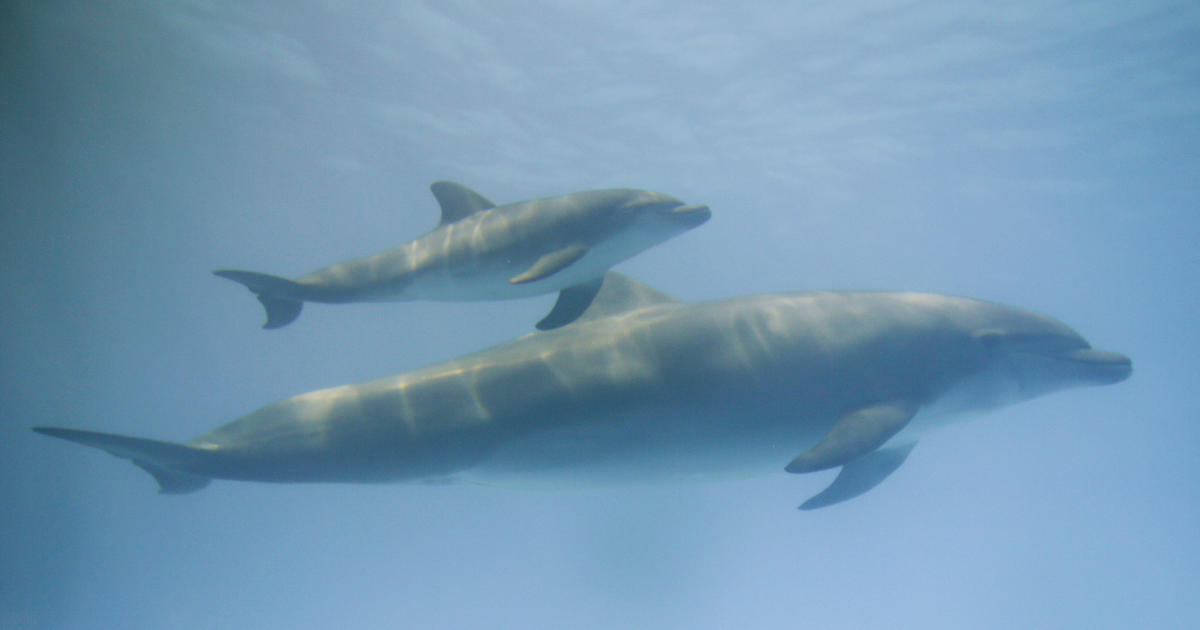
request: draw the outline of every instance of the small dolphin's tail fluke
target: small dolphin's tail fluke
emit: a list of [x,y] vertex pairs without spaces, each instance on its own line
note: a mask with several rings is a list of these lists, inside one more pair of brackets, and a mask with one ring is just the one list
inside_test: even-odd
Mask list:
[[303,304],[303,299],[297,296],[303,295],[303,288],[292,280],[262,273],[238,270],[215,270],[215,275],[235,281],[243,285],[256,295],[266,311],[267,321],[263,324],[263,328],[270,329],[280,328],[294,321],[300,314]]
[[193,492],[204,487],[210,482],[210,478],[185,471],[194,468],[211,454],[204,450],[180,444],[90,431],[49,427],[33,427],[35,432],[100,449],[120,458],[127,459],[153,476],[159,485],[159,492],[165,494],[181,494]]

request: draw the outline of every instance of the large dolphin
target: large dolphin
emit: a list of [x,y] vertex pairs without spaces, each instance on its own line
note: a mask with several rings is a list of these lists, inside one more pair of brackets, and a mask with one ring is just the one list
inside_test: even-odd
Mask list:
[[497,206],[477,193],[456,183],[440,181],[430,187],[441,208],[441,220],[433,231],[402,246],[365,258],[346,261],[291,280],[257,272],[218,269],[214,274],[239,282],[255,293],[267,312],[266,329],[283,327],[298,317],[304,301],[332,303],[423,300],[464,301],[510,299],[560,291],[555,307],[536,327],[547,330],[569,323],[582,313],[598,291],[604,274],[610,267],[676,235],[704,223],[712,214],[706,205],[690,205],[663,193],[629,189],[597,190]]
[[312,392],[276,402],[183,444],[60,428],[34,428],[38,432],[95,447],[132,461],[155,476],[163,493],[199,490],[213,478],[279,482],[457,481],[490,484],[594,484],[698,479],[786,470],[797,473],[842,467],[833,485],[801,506],[808,509],[842,501],[871,489],[899,466],[922,433],[969,412],[994,408],[1073,386],[1116,383],[1130,376],[1129,358],[1092,349],[1085,339],[1061,322],[1025,310],[977,300],[920,293],[805,293],[766,295],[688,305],[610,271],[589,309],[576,323],[551,331],[534,333],[494,348],[384,379]]

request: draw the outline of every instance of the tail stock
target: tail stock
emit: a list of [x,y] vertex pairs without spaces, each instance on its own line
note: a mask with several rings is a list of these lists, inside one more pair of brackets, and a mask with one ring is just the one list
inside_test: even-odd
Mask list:
[[266,312],[267,320],[262,327],[266,329],[273,329],[282,327],[294,321],[300,314],[304,301],[297,297],[302,294],[302,287],[292,280],[262,273],[238,270],[215,270],[215,275],[240,283],[256,295]]
[[204,487],[210,482],[211,478],[184,471],[203,461],[210,454],[203,450],[181,444],[90,431],[50,427],[34,427],[33,431],[41,434],[63,439],[103,450],[117,457],[129,460],[153,476],[159,485],[159,492],[165,494],[182,494],[196,491]]

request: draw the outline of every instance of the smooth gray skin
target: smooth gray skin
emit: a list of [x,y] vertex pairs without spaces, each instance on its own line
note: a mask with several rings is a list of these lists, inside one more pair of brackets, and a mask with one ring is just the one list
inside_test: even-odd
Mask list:
[[131,460],[157,476],[164,492],[194,491],[212,478],[283,482],[453,481],[500,484],[565,486],[707,478],[845,466],[837,482],[803,507],[829,505],[867,491],[898,467],[919,435],[967,412],[994,408],[1072,386],[1121,382],[1132,372],[1130,359],[1091,349],[1085,340],[1062,323],[1028,311],[970,299],[915,293],[805,293],[766,295],[687,305],[612,272],[591,307],[579,321],[555,331],[534,333],[494,348],[384,379],[313,392],[274,403],[182,445],[64,429],[34,430],[100,448]]
[[264,328],[280,328],[297,318],[304,302],[342,303],[423,300],[461,301],[512,299],[563,291],[554,311],[537,325],[542,330],[567,324],[585,310],[598,289],[604,273],[612,266],[640,252],[707,221],[712,214],[706,205],[690,205],[663,193],[629,189],[599,190],[497,206],[477,193],[456,183],[441,181],[430,186],[442,209],[442,220],[432,232],[401,246],[370,257],[343,262],[291,280],[266,274],[237,270],[216,270],[215,274],[241,283],[258,296],[268,314]]

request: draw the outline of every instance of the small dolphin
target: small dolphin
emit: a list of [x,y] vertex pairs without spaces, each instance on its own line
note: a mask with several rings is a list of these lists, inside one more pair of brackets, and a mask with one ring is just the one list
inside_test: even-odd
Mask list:
[[255,293],[267,312],[266,329],[282,328],[297,318],[305,301],[331,303],[425,300],[460,301],[512,299],[559,291],[559,297],[551,312],[536,324],[538,329],[552,329],[570,322],[585,310],[598,291],[605,271],[614,265],[708,220],[712,213],[706,205],[690,205],[663,193],[629,189],[598,190],[496,206],[478,193],[456,183],[441,181],[431,184],[431,190],[441,207],[441,221],[432,232],[403,245],[370,257],[343,262],[291,280],[251,271],[217,270],[213,274],[239,282]]
[[131,461],[155,476],[163,493],[194,492],[214,478],[279,482],[335,482],[402,481],[564,486],[692,480],[787,471],[798,473],[841,467],[834,483],[802,506],[805,510],[844,501],[872,488],[900,466],[921,434],[971,412],[991,409],[1074,386],[1116,383],[1131,375],[1131,361],[1125,356],[1092,349],[1085,339],[1061,322],[1025,310],[977,300],[920,293],[800,293],[756,296],[688,305],[610,271],[589,310],[569,327],[531,334],[487,350],[376,381],[321,390],[279,401],[183,444],[62,428],[34,428],[37,432],[95,447]]

